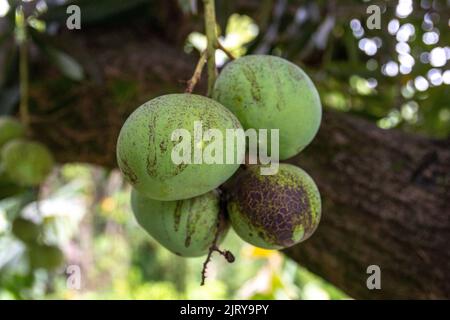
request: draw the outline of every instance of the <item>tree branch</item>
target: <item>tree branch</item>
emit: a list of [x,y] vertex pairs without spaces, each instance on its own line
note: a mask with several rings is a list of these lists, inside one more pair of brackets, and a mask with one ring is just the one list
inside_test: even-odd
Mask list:
[[22,6],[19,6],[16,10],[16,20],[15,18],[16,26],[16,41],[18,45],[19,49],[19,58],[20,92],[20,104],[19,108],[21,123],[28,129],[30,120],[29,111],[29,82],[28,49],[28,45],[27,26],[24,12]]
[[217,74],[215,55],[215,52],[218,46],[217,33],[216,27],[217,28],[215,12],[215,5],[214,0],[203,0],[204,6],[205,26],[207,41],[207,57],[208,79],[208,96],[211,96],[214,85],[216,80]]

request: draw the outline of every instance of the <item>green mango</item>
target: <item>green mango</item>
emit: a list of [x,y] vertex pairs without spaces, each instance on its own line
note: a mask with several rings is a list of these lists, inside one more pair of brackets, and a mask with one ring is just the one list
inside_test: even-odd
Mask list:
[[0,149],[9,141],[14,139],[23,137],[25,134],[25,129],[24,127],[19,121],[12,117],[8,116],[0,116]]
[[274,175],[260,175],[260,166],[249,166],[237,180],[235,188],[231,192],[228,204],[228,211],[232,227],[243,240],[255,246],[267,249],[280,249],[292,246],[310,237],[318,226],[321,216],[321,201],[318,189],[312,178],[304,171],[298,167],[288,164],[280,164],[278,173]]
[[54,164],[53,156],[52,155],[46,146],[38,142],[28,141],[21,139],[16,139],[7,143],[3,148],[1,154],[2,165],[9,178],[17,184],[21,186],[36,186],[43,182],[51,170]]
[[[230,164],[220,164],[194,163],[194,144],[201,154],[207,150],[212,141],[205,140],[194,143],[194,121],[201,121],[204,133],[209,129],[218,129],[225,138],[227,129],[243,129],[235,116],[227,109],[214,100],[202,96],[190,94],[169,94],[154,99],[141,106],[132,113],[126,121],[121,129],[117,144],[117,157],[118,165],[127,180],[142,194],[156,200],[170,201],[191,198],[205,193],[214,189],[223,183],[238,169],[240,160]],[[172,150],[184,140],[188,141],[188,148],[191,152],[191,156],[188,161],[177,164],[172,160]],[[184,129],[190,136],[191,140],[182,138],[172,142],[172,135],[176,129]],[[227,143],[223,143],[224,155]],[[237,154],[237,148],[235,143],[234,154]]]
[[64,256],[62,251],[56,246],[42,244],[38,244],[30,244],[27,248],[27,250],[30,266],[33,269],[40,269],[53,270],[61,266],[64,261]]
[[12,232],[17,238],[25,243],[30,243],[37,242],[40,232],[40,226],[31,221],[21,217],[19,217],[13,220],[12,227]]
[[[228,64],[220,74],[214,86],[213,98],[231,110],[238,118],[245,129],[268,129],[268,137],[271,129],[279,129],[279,156],[282,161],[299,153],[313,140],[320,126],[322,114],[322,109],[319,95],[312,81],[303,70],[296,65],[282,58],[266,55],[250,55],[238,59]],[[270,151],[270,144],[267,149]]]
[[[217,231],[219,219],[219,194],[214,190],[202,195],[189,199],[174,201],[159,201],[148,198],[133,190],[131,194],[131,202],[132,210],[136,219],[139,224],[145,231],[162,245],[170,251],[180,256],[187,257],[197,257],[207,254],[214,240]],[[219,242],[222,241],[228,229],[228,225],[220,237]]]

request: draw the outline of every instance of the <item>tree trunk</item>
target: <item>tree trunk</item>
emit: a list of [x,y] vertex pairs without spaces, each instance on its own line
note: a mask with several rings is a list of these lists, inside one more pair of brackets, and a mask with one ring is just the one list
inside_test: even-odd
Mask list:
[[[420,137],[391,130],[385,131],[363,120],[344,114],[325,112],[321,130],[312,145],[290,162],[300,164],[317,182],[323,198],[323,219],[316,233],[304,243],[286,250],[286,254],[315,273],[330,281],[354,298],[450,298],[450,147]],[[39,64],[34,74],[38,75],[32,84],[33,126],[35,137],[50,146],[60,162],[86,162],[115,168],[115,144],[120,127],[133,109],[153,97],[163,93],[182,92],[195,67],[196,56],[183,54],[182,48],[166,43],[143,31],[130,27],[125,30],[90,30],[86,32],[61,35],[61,44],[70,44],[70,52],[82,62],[90,77],[81,84],[63,80],[56,71],[45,63]],[[378,265],[381,269],[381,290],[369,290],[366,286],[368,265]]]
[[[382,130],[371,124],[344,114],[326,113],[318,137],[306,150],[289,162],[298,164],[310,173],[319,186],[323,202],[323,215],[321,223],[315,234],[304,243],[286,250],[286,254],[298,262],[336,285],[354,298],[450,298],[450,145],[435,143],[426,139],[392,130]],[[381,290],[367,290],[366,281],[369,276],[365,271],[369,265],[378,265],[381,270]]]

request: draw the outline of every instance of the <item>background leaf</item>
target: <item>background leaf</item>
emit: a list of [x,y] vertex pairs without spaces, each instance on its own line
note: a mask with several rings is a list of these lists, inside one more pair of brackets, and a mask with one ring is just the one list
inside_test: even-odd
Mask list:
[[83,67],[73,58],[67,54],[60,50],[55,48],[47,48],[46,53],[50,56],[50,60],[56,65],[65,76],[72,80],[76,81],[80,81],[84,79],[84,74]]

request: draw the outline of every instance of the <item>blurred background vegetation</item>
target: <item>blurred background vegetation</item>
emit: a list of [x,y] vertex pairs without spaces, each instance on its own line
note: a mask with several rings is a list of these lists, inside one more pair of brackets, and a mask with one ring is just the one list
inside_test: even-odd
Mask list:
[[[17,198],[10,198],[1,202],[0,229],[0,298],[4,298],[123,299],[241,299],[261,298],[265,299],[338,298],[345,296],[339,291],[287,259],[280,252],[258,249],[246,244],[231,231],[222,247],[233,250],[238,260],[230,265],[220,256],[214,256],[208,270],[208,278],[204,287],[200,286],[200,274],[204,258],[185,259],[172,254],[161,246],[140,229],[131,214],[129,204],[129,187],[125,186],[119,171],[108,172],[101,168],[78,164],[67,164],[56,170],[43,187],[45,194],[39,204],[32,202],[19,212],[15,211]],[[12,235],[10,223],[18,214],[38,224],[40,229],[39,236],[43,243],[60,247],[66,256],[64,262],[54,267],[48,264],[38,268],[30,267],[26,244]],[[81,267],[81,291],[68,287],[65,272],[68,265],[77,265]]]
[[[223,247],[232,250],[238,259],[230,265],[215,255],[209,270],[205,287],[199,287],[203,259],[182,259],[171,254],[156,243],[139,228],[132,217],[129,206],[129,190],[118,171],[85,164],[72,163],[58,166],[40,188],[24,189],[0,181],[0,299],[181,299],[343,299],[349,297],[278,252],[258,249],[246,244],[231,231]],[[222,44],[236,57],[252,53],[268,53],[285,57],[304,68],[319,88],[324,107],[358,115],[374,122],[382,129],[396,128],[437,138],[448,138],[450,134],[450,93],[449,2],[444,0],[396,1],[302,1],[270,0],[241,2],[243,1],[216,1]],[[81,63],[50,41],[64,27],[67,3],[77,3],[82,8],[83,26],[110,24],[116,21],[149,16],[154,0],[100,0],[94,1],[33,0],[25,1],[31,50],[42,51],[59,70],[63,79],[74,84],[87,77]],[[16,7],[20,1],[0,0],[0,114],[14,114],[19,101],[18,52],[15,42],[19,36],[15,18]],[[205,48],[206,42],[201,27],[183,39],[186,54],[196,55]],[[201,4],[190,0],[180,0],[175,3],[189,19],[201,22]],[[368,30],[366,8],[375,3],[381,10],[381,30]],[[67,283],[69,265],[81,266],[81,289],[71,288]],[[134,89],[118,83],[116,92],[125,101]],[[218,65],[226,64],[228,58],[223,52],[217,52]],[[36,235],[31,239],[25,239],[21,230]],[[151,21],[157,27],[167,22]]]

